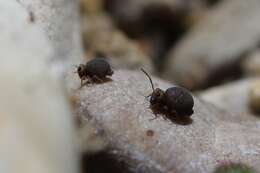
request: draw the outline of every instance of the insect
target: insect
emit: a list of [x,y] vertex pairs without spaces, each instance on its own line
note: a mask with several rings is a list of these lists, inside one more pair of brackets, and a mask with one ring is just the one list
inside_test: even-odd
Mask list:
[[193,110],[194,102],[193,98],[189,91],[184,88],[178,87],[171,87],[164,91],[162,89],[158,88],[154,89],[154,85],[152,80],[148,73],[143,69],[141,67],[141,71],[147,76],[150,81],[153,91],[150,95],[146,96],[151,98],[150,99],[150,103],[152,107],[156,105],[161,109],[165,110],[168,112],[176,114],[181,116],[188,117],[192,115],[193,114]]
[[103,81],[106,77],[107,76],[112,76],[113,72],[109,64],[105,59],[101,58],[96,58],[94,59],[89,61],[85,64],[81,64],[77,67],[77,71],[78,75],[81,80],[81,86],[83,85],[83,81],[85,80],[89,80],[91,82],[103,82]]

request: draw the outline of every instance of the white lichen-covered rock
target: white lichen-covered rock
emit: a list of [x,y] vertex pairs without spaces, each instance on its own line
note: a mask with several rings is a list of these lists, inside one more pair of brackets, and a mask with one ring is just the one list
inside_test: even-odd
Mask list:
[[80,29],[79,25],[78,6],[78,0],[41,0],[37,1],[33,0],[19,0],[18,2],[25,8],[27,12],[34,16],[34,20],[32,23],[40,27],[44,30],[55,49],[55,55],[53,60],[56,61],[61,60],[63,64],[65,60],[69,61],[73,60],[75,63],[75,60],[81,58],[82,54],[81,49],[79,49],[81,42],[80,34],[79,29]]
[[[76,79],[77,76],[73,73],[75,70],[75,66],[83,61],[82,56],[83,58],[81,43],[79,20],[78,11],[78,0],[41,0],[37,1],[33,0],[19,0],[20,5],[25,9],[29,15],[33,15],[34,21],[29,23],[36,25],[42,29],[48,37],[49,42],[55,51],[54,50],[54,55],[49,62],[50,64],[50,69],[54,71],[59,75],[62,75],[68,89],[74,88],[75,87],[71,81],[71,79],[77,80]],[[28,16],[28,21],[30,18]]]
[[32,25],[29,20],[29,14],[23,6],[15,0],[7,0],[9,1],[0,0],[0,26],[2,35],[0,38],[0,67],[1,71],[0,76],[0,117],[1,121],[0,130],[0,172],[11,173],[78,173],[76,150],[73,140],[73,130],[70,111],[61,81],[53,71],[49,70],[50,61],[52,61],[56,51],[53,47],[46,33],[41,28],[36,25]]

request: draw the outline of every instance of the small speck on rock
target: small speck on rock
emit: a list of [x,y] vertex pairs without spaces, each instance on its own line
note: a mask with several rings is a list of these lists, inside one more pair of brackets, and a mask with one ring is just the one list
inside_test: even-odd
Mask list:
[[154,131],[152,130],[147,130],[146,133],[146,135],[150,137],[154,136]]

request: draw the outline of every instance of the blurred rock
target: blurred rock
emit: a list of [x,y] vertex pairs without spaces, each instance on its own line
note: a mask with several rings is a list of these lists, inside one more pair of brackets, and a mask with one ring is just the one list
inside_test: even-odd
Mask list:
[[259,114],[260,112],[260,77],[259,80],[256,81],[251,84],[250,91],[250,105],[253,111]]
[[260,80],[256,78],[252,78],[250,79],[246,79],[224,85],[206,90],[200,93],[199,96],[204,100],[225,111],[229,112],[230,117],[224,116],[221,118],[225,121],[241,122],[246,121],[255,121],[260,120],[259,118],[254,115],[257,115],[253,113],[250,108],[250,104],[251,100],[250,95],[251,85],[257,81],[259,81]]
[[[0,172],[9,173],[75,173],[79,172],[74,132],[72,121],[71,113],[63,85],[57,75],[50,70],[50,61],[52,61],[58,50],[53,49],[52,43],[49,39],[48,35],[39,26],[31,24],[30,18],[30,14],[17,0],[11,0],[7,1],[0,1],[1,15],[0,26],[2,35],[0,39],[0,67],[1,71],[0,76],[0,116],[1,120],[0,151]],[[48,9],[42,9],[46,14]],[[47,25],[48,21],[43,22]]]
[[251,55],[245,59],[242,65],[243,65],[243,69],[246,74],[249,75],[260,75],[260,50],[258,50],[254,52],[253,51],[252,55]]
[[103,0],[80,0],[80,7],[81,11],[83,14],[84,15],[94,15],[102,12],[103,10]]
[[162,71],[166,53],[170,48],[176,44],[179,40],[193,24],[197,22],[204,14],[207,9],[205,1],[199,0],[188,1],[178,0],[127,0],[123,1],[117,0],[105,0],[105,6],[108,11],[112,16],[114,20],[121,29],[126,32],[128,36],[137,40],[143,45],[145,42],[145,47],[148,55],[152,57],[154,65],[159,73]]
[[218,3],[222,1],[223,0],[204,0],[206,1],[208,5],[213,6],[211,5],[216,5]]
[[260,24],[259,20],[260,10],[260,1],[256,0],[251,0],[247,1],[241,0],[230,0],[228,1],[222,1],[211,10],[193,29],[176,47],[174,47],[169,55],[169,61],[167,61],[164,76],[168,79],[173,80],[186,87],[194,89],[216,84],[227,78],[239,77],[241,60],[245,57],[246,54],[254,49],[258,46],[260,33]]
[[145,56],[143,52],[136,46],[134,42],[130,40],[121,32],[115,28],[111,20],[107,16],[103,15],[97,15],[95,16],[91,16],[83,18],[83,34],[84,44],[86,49],[89,54],[88,58],[89,57],[95,57],[95,52],[100,52],[106,56],[111,64],[113,68],[128,69],[139,69],[141,66],[149,71],[152,71],[152,65],[150,61],[149,57]]
[[[124,160],[133,172],[162,172],[166,173],[177,172],[187,173],[202,172],[212,172],[219,162],[227,159],[235,162],[240,161],[255,167],[259,170],[260,156],[259,139],[259,123],[255,122],[241,123],[231,123],[227,121],[222,121],[221,117],[230,115],[224,111],[220,111],[212,105],[195,98],[195,102],[194,113],[190,119],[182,119],[176,116],[171,120],[164,120],[161,115],[156,119],[151,121],[155,116],[149,106],[149,101],[144,97],[152,91],[148,79],[141,72],[125,71],[115,71],[111,81],[106,82],[102,84],[90,84],[83,87],[75,93],[81,101],[77,109],[77,114],[84,122],[92,124],[95,128],[104,132],[104,135],[108,142],[111,153],[117,157],[122,163]],[[154,77],[155,87],[159,87],[163,89],[167,88],[171,85],[155,78]]]
[[[137,21],[144,17],[143,14],[148,13],[146,12],[151,11],[154,9],[159,9],[157,8],[163,9],[166,11],[171,11],[173,15],[165,17],[173,17],[179,15],[188,15],[192,13],[194,11],[205,6],[206,3],[201,0],[186,1],[180,0],[127,0],[123,1],[117,0],[104,0],[107,10],[113,15],[115,19],[121,23],[125,23]],[[160,15],[160,12],[156,14]],[[161,12],[164,10],[160,11]],[[148,17],[150,16],[145,16]]]

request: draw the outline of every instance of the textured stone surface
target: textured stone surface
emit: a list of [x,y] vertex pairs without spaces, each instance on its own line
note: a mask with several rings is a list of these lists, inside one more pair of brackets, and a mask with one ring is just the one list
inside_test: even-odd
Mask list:
[[[255,135],[259,133],[259,124],[254,122],[250,124],[245,124],[222,122],[220,117],[229,116],[225,111],[221,111],[211,105],[197,99],[195,99],[195,112],[192,116],[192,122],[184,125],[178,121],[173,121],[165,120],[161,117],[151,120],[155,116],[149,108],[149,102],[144,98],[152,91],[148,80],[144,74],[140,72],[122,71],[115,71],[111,81],[101,84],[90,84],[80,89],[75,93],[81,100],[78,104],[77,114],[81,117],[82,121],[92,124],[104,133],[114,154],[126,161],[136,171],[151,172],[174,172],[191,173],[198,172],[205,173],[212,172],[215,167],[220,162],[227,159],[237,161],[242,161],[259,169],[259,154],[259,143],[260,139]],[[171,85],[154,78],[155,86],[165,89]],[[228,130],[234,126],[236,130]],[[241,136],[246,136],[246,142]],[[150,134],[153,130],[153,135]],[[227,140],[230,138],[234,140]]]
[[211,80],[210,82],[214,82],[220,78],[227,77],[238,68],[241,58],[248,52],[254,49],[259,44],[260,28],[259,16],[260,14],[260,1],[256,0],[250,0],[246,1],[242,0],[230,0],[228,1],[222,1],[209,12],[207,16],[198,23],[193,29],[182,41],[177,47],[173,49],[169,55],[169,61],[166,63],[167,67],[164,74],[166,78],[173,80],[189,88],[196,88],[204,86]]
[[0,115],[1,123],[0,127],[1,131],[0,140],[0,172],[11,173],[47,173],[78,173],[77,159],[74,135],[74,130],[72,125],[71,114],[65,91],[60,79],[49,68],[50,62],[55,54],[55,50],[52,45],[46,33],[39,27],[30,23],[28,11],[15,0],[0,1],[0,26],[2,35],[0,39],[0,67],[1,71],[0,76]]

